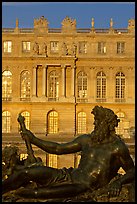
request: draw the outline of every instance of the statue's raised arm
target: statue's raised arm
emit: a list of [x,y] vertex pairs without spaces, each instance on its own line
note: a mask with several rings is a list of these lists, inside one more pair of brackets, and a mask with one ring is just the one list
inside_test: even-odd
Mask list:
[[31,144],[27,134],[24,133],[27,132],[26,126],[25,123],[25,117],[20,114],[19,113],[18,119],[17,119],[20,125],[20,132],[22,136],[25,141],[27,149],[28,157],[29,155],[30,159],[31,163],[32,163],[36,162],[36,158],[35,158]]

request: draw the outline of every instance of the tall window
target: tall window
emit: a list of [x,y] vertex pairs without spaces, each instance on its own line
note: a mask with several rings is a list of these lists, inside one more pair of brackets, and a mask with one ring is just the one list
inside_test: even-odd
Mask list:
[[117,54],[121,54],[125,52],[125,42],[117,42]]
[[20,94],[21,96],[21,100],[25,100],[30,99],[30,75],[29,71],[23,71],[21,74],[20,80],[21,86],[20,84],[21,88],[21,92]]
[[56,71],[52,71],[49,75],[49,100],[58,100],[59,94],[59,77]]
[[86,133],[86,113],[84,112],[79,112],[78,115],[78,134],[85,133]]
[[57,155],[53,154],[48,154],[48,164],[46,164],[50,167],[57,168]]
[[52,53],[57,53],[59,50],[59,42],[57,41],[54,41],[50,42],[50,49]]
[[10,71],[4,71],[2,74],[2,100],[11,100],[12,96],[12,75]]
[[22,44],[22,51],[25,52],[29,52],[30,50],[30,42],[27,41],[23,41]]
[[106,52],[106,43],[104,42],[98,42],[98,54],[105,54]]
[[116,100],[114,101],[119,102],[124,102],[125,100],[125,76],[122,72],[118,72],[116,75],[116,89],[115,96]]
[[2,133],[10,133],[11,129],[11,115],[9,111],[4,111],[2,114]]
[[84,54],[87,53],[87,42],[79,42],[79,52],[80,54]]
[[97,83],[97,91],[96,89],[97,93],[96,91],[96,98],[97,96],[96,100],[98,101],[102,101],[102,102],[106,101],[106,74],[105,76],[104,72],[101,71],[97,73],[97,79],[96,77]]
[[84,99],[87,98],[87,74],[86,73],[81,71],[81,73],[80,71],[77,77],[77,94],[78,100]]
[[52,133],[50,134],[54,133],[58,133],[58,113],[55,111],[51,111],[50,113],[49,111],[48,118],[48,133]]
[[25,111],[20,114],[25,117],[25,124],[27,129],[30,129],[30,113],[27,111]]
[[12,41],[4,41],[4,53],[11,53],[12,51]]

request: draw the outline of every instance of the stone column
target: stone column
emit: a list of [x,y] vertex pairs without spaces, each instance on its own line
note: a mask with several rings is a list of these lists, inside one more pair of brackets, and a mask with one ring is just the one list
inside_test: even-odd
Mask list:
[[106,94],[107,102],[113,103],[111,102],[115,102],[115,79],[114,68],[113,67],[109,67],[108,72],[109,70],[109,73],[107,79],[107,87],[105,88],[109,87],[109,89],[106,89],[106,92],[107,96]]
[[93,103],[95,102],[96,97],[96,93],[95,86],[96,78],[95,77],[97,76],[94,75],[96,68],[94,67],[90,67],[89,69],[90,75],[89,84],[88,82],[88,87],[89,101]]
[[61,93],[62,97],[65,97],[66,89],[65,77],[66,65],[64,65],[61,67],[62,71],[62,95]]
[[75,70],[76,66],[74,65],[75,66],[71,68],[71,96],[74,97],[75,95]]
[[42,96],[47,96],[47,80],[46,82],[47,78],[47,65],[43,66],[43,74],[42,78],[43,76],[42,81],[43,79],[42,84]]
[[34,66],[33,69],[33,91],[32,95],[35,96],[36,96],[36,79],[37,81],[36,76],[37,66]]

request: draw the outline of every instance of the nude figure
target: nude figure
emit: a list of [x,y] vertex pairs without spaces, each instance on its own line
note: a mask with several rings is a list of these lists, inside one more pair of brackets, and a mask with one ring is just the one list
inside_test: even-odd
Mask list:
[[[119,120],[113,111],[109,109],[105,108],[101,106],[95,106],[91,112],[94,116],[94,123],[95,127],[91,134],[84,134],[79,136],[75,138],[71,142],[60,144],[55,142],[49,141],[45,141],[38,138],[30,131],[26,129],[21,133],[23,138],[26,134],[30,141],[30,143],[35,145],[45,151],[51,154],[55,154],[59,155],[66,154],[70,154],[78,152],[81,152],[81,158],[79,163],[78,168],[66,168],[58,169],[44,166],[27,168],[16,173],[11,175],[10,177],[3,181],[3,193],[13,190],[17,189],[22,186],[26,183],[30,181],[34,181],[42,187],[34,189],[29,189],[29,191],[25,188],[18,190],[18,195],[27,197],[36,198],[57,198],[70,196],[75,196],[87,190],[93,191],[102,187],[109,184],[108,193],[112,196],[117,196],[120,192],[123,185],[134,181],[134,163],[130,155],[127,147],[123,140],[116,134],[115,129],[118,125]],[[117,173],[120,167],[124,168],[125,174],[118,179],[110,183],[113,178],[117,176]]]

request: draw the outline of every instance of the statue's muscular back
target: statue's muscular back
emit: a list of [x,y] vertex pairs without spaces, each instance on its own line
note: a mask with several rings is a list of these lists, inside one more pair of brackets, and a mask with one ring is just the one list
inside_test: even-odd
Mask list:
[[118,158],[119,150],[119,146],[121,142],[117,137],[116,137],[114,141],[110,141],[99,144],[92,144],[91,137],[91,135],[84,135],[85,138],[81,140],[82,144],[81,158],[78,168],[74,170],[72,174],[72,178],[74,178],[75,182],[78,182],[89,185],[92,187],[94,186],[94,188],[104,185],[106,182],[106,184],[116,175],[118,170],[120,166],[120,161],[116,158]]

